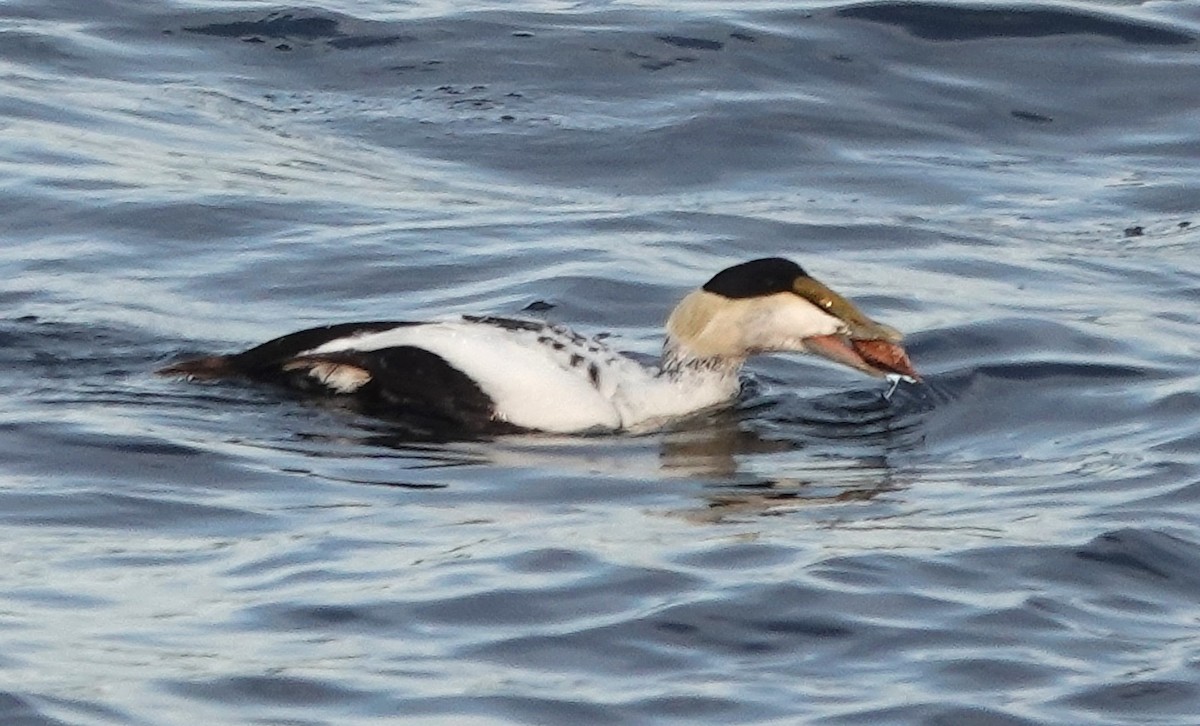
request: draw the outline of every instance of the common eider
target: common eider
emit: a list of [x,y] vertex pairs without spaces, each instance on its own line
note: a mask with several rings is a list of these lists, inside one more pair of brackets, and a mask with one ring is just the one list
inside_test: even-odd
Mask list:
[[900,332],[869,318],[855,306],[787,259],[766,257],[727,268],[682,299],[668,318],[660,364],[649,367],[561,325],[505,317],[471,316],[432,322],[378,321],[327,325],[279,337],[240,353],[185,360],[161,369],[158,373],[198,379],[240,378],[345,400],[366,414],[407,421],[436,430],[480,434],[533,430],[559,433],[650,429],[676,418],[734,400],[740,388],[738,372],[749,355],[789,351],[813,353],[871,375],[920,380],[900,344]]

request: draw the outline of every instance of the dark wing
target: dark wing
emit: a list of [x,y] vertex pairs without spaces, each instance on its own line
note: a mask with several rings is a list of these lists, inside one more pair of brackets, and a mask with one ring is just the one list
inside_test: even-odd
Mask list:
[[436,354],[418,347],[399,346],[369,351],[349,350],[317,355],[302,355],[282,362],[278,367],[275,382],[303,392],[328,394],[341,397],[355,409],[373,416],[394,419],[436,430],[450,429],[496,433],[518,429],[496,419],[494,403],[475,381]]
[[420,347],[402,346],[365,351],[351,349],[319,354],[306,354],[330,341],[384,331],[403,326],[420,325],[414,322],[379,321],[340,324],[317,327],[286,335],[237,354],[210,356],[182,361],[159,370],[162,375],[182,375],[197,379],[246,378],[306,393],[325,395],[369,415],[396,420],[428,434],[503,433],[522,430],[495,417],[494,403],[475,381],[441,357]]
[[311,328],[279,337],[238,354],[209,356],[186,360],[161,368],[158,373],[164,375],[181,375],[199,379],[211,379],[235,377],[248,377],[254,379],[269,379],[277,375],[283,362],[302,353],[339,338],[353,337],[419,323],[390,321],[374,321],[336,324]]

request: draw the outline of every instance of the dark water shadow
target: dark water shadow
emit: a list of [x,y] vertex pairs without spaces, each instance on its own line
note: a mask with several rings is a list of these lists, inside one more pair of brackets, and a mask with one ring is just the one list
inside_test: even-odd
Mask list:
[[[307,44],[323,43],[334,49],[345,50],[395,45],[415,40],[414,36],[398,34],[374,35],[351,32],[347,30],[348,22],[340,18],[318,15],[301,15],[288,12],[276,12],[263,17],[250,20],[234,20],[183,27],[184,32],[200,35],[237,39],[250,43],[264,43],[268,40]],[[291,49],[288,45],[275,46],[280,50]]]
[[1194,42],[1194,36],[1183,32],[1113,15],[1104,15],[1066,7],[1043,8],[1020,6],[969,7],[934,3],[888,2],[850,6],[837,11],[839,16],[898,26],[915,37],[935,41],[962,41],[995,38],[1033,38],[1062,35],[1089,35],[1105,37],[1136,45],[1180,45]]

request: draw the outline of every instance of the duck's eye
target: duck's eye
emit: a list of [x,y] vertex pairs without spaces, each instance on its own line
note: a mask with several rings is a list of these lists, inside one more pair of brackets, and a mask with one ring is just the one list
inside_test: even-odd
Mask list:
[[834,303],[832,299],[824,298],[819,301],[819,306],[827,310],[832,308]]

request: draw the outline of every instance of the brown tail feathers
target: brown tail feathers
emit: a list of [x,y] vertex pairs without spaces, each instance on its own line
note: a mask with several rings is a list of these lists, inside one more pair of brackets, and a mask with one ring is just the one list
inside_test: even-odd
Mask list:
[[170,376],[182,376],[197,380],[209,380],[234,376],[238,373],[231,364],[231,356],[216,355],[190,359],[169,365],[156,371],[157,375]]

